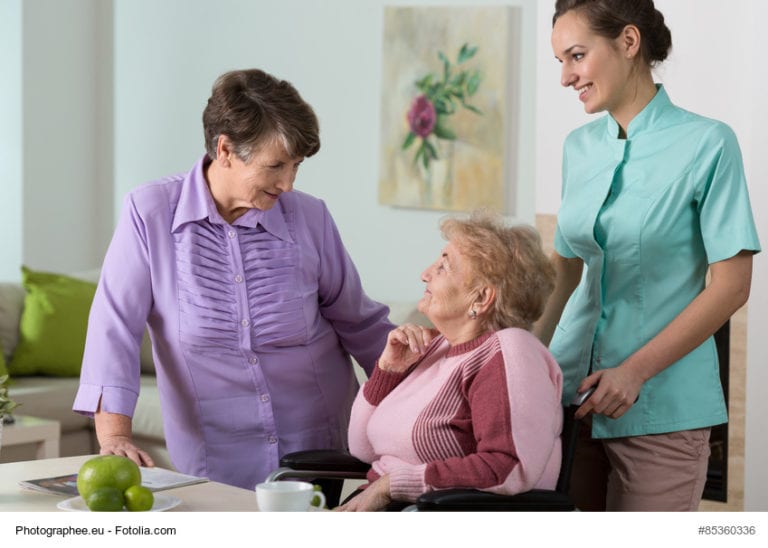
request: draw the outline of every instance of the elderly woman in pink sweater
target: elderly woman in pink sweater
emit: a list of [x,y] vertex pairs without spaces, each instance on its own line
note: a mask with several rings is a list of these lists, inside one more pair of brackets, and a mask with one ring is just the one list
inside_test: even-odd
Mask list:
[[554,271],[542,249],[538,233],[528,226],[506,227],[497,216],[476,212],[468,220],[448,219],[440,226],[447,243],[438,259],[421,274],[427,288],[417,308],[434,324],[434,329],[408,323],[392,331],[370,379],[361,388],[353,406],[349,435],[350,453],[372,465],[367,486],[337,509],[344,511],[373,511],[415,500],[422,492],[451,488],[473,488],[508,495],[536,488],[555,488],[561,461],[560,433],[562,425],[560,369],[548,350],[530,332],[554,286]]

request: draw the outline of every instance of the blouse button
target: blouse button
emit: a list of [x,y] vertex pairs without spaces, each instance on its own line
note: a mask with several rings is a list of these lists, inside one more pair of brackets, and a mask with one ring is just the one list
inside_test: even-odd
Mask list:
[[257,357],[252,357],[249,359],[249,363],[253,365],[254,365],[258,364],[258,360],[259,361]]
[[228,232],[228,236],[230,239],[235,238],[236,234],[236,232],[232,230],[229,230]]
[[243,279],[243,278],[240,274],[236,275],[234,279],[236,283],[242,283]]
[[243,327],[247,327],[250,325],[250,321],[248,319],[244,319],[240,322]]
[[263,394],[265,395],[262,395],[260,399],[261,399],[262,402],[268,402],[270,399],[269,395]]
[[270,436],[268,437],[268,441],[270,444],[274,444],[277,443],[278,440],[277,439],[275,436]]

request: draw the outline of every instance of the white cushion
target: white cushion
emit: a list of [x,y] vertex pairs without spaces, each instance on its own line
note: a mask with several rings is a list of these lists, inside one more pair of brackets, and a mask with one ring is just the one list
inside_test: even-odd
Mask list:
[[56,420],[61,423],[61,432],[66,432],[89,427],[91,419],[72,411],[72,406],[79,384],[79,377],[50,377],[32,376],[30,377],[13,377],[9,386],[9,396],[20,405],[13,413],[20,415],[29,415],[41,418]]

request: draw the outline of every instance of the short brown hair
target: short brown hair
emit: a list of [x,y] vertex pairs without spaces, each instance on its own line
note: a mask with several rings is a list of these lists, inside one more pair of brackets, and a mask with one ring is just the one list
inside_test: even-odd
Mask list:
[[252,152],[268,140],[279,139],[285,147],[288,154],[295,157],[310,157],[320,149],[319,123],[311,106],[303,100],[296,89],[288,82],[277,78],[259,69],[230,71],[218,77],[212,86],[212,93],[202,114],[206,149],[209,156],[215,159],[219,135],[226,135],[233,142],[237,156],[247,162]]
[[449,218],[440,223],[443,236],[454,244],[467,259],[471,266],[474,285],[492,285],[496,290],[496,299],[489,315],[485,320],[487,327],[496,330],[515,327],[531,330],[534,323],[542,314],[547,300],[554,287],[555,270],[542,249],[540,234],[532,227],[527,225],[505,226],[500,216],[484,211],[476,211],[467,219]]

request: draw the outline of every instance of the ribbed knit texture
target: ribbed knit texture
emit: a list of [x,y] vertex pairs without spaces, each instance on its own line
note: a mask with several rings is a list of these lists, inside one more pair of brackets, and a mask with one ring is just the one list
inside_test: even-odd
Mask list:
[[373,405],[378,405],[386,395],[390,393],[406,376],[406,372],[398,373],[397,372],[385,371],[379,368],[377,363],[377,367],[375,368],[370,380],[366,382],[363,388],[365,398]]
[[377,370],[360,391],[353,407],[349,439],[350,449],[355,456],[372,464],[369,481],[388,473],[392,497],[397,500],[415,500],[421,493],[435,489],[467,487],[506,493],[520,492],[534,487],[553,488],[559,471],[560,457],[559,435],[562,422],[560,402],[561,379],[559,369],[549,353],[534,336],[524,330],[510,329],[494,334],[486,334],[470,342],[451,348],[442,336],[434,340],[421,360],[409,372],[401,374]]

